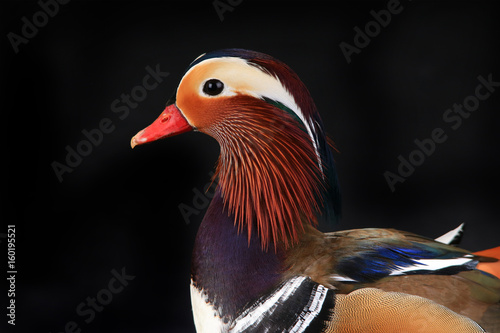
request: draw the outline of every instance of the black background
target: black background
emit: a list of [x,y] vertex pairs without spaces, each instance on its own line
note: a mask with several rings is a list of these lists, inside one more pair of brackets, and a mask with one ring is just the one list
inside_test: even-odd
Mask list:
[[[434,238],[464,222],[469,225],[461,246],[474,251],[499,245],[498,196],[500,158],[498,154],[500,89],[494,93],[455,131],[441,119],[445,110],[473,95],[480,75],[499,81],[499,15],[493,2],[401,2],[402,12],[392,16],[391,22],[348,64],[339,47],[340,42],[353,43],[355,25],[362,29],[372,18],[369,11],[386,9],[387,2],[352,2],[334,5],[330,2],[260,2],[244,0],[220,20],[212,2],[124,1],[72,1],[59,7],[59,12],[15,53],[6,35],[11,32],[21,35],[23,15],[30,20],[41,7],[34,1],[1,2],[1,75],[2,113],[2,234],[7,232],[6,224],[16,224],[17,258],[16,327],[6,326],[6,302],[2,302],[0,331],[35,332],[62,332],[68,321],[75,321],[83,332],[193,332],[189,292],[189,263],[194,237],[204,212],[192,216],[187,225],[177,207],[182,203],[192,205],[193,189],[203,189],[217,160],[218,144],[201,133],[191,133],[130,150],[129,139],[156,118],[175,89],[187,65],[201,53],[230,46],[266,52],[290,65],[307,85],[321,113],[328,132],[341,152],[335,155],[343,194],[343,217],[341,228],[394,227]],[[392,193],[383,176],[384,171],[397,172],[398,155],[408,156],[416,147],[413,140],[428,138],[433,128],[443,128],[449,138]],[[110,118],[116,128],[70,173],[65,173],[61,184],[50,165],[54,160],[64,164],[67,144],[74,149],[85,138],[81,131],[97,128],[102,118]],[[78,305],[108,286],[112,269],[122,270],[136,277],[88,324],[75,311]],[[142,83],[146,66],[156,67],[171,74],[122,120],[110,108],[113,101]],[[1,277],[6,275],[6,240],[1,238]],[[0,293],[3,300],[8,289],[4,279]]]

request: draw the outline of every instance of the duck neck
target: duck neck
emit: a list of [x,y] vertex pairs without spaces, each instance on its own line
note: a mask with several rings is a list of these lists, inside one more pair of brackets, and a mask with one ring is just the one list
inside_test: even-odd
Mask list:
[[238,310],[242,308],[249,302],[256,299],[277,284],[282,270],[282,262],[280,251],[273,247],[263,250],[259,238],[254,235],[249,240],[245,233],[238,232],[238,228],[234,225],[234,216],[230,216],[223,210],[223,201],[218,189],[199,228],[196,238],[192,259],[191,277],[193,286],[203,293],[206,302],[212,305],[222,318],[234,318]]
[[239,230],[247,230],[247,236],[251,237],[255,227],[263,248],[268,248],[270,243],[277,244],[281,242],[288,246],[295,244],[304,230],[304,225],[316,225],[332,198],[325,195],[338,186],[329,182],[330,177],[335,175],[331,153],[325,145],[324,134],[320,136],[322,140],[312,140],[307,130],[292,113],[264,101],[248,101],[249,97],[238,97],[238,111],[227,115],[221,120],[205,131],[219,142],[221,150],[214,178],[218,178],[225,209],[232,215]]

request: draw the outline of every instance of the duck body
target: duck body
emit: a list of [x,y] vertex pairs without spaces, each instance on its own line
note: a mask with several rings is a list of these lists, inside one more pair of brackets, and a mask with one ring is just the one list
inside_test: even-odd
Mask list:
[[[500,281],[493,276],[474,269],[475,264],[483,257],[475,257],[466,251],[409,233],[386,229],[368,229],[350,230],[324,234],[312,229],[304,234],[297,245],[286,250],[274,251],[263,251],[255,236],[250,241],[233,226],[235,221],[216,208],[222,200],[219,193],[214,198],[200,227],[193,253],[191,291],[194,318],[198,332],[289,332],[296,328],[300,332],[485,332],[471,318],[488,328],[488,332],[495,332],[499,310]],[[451,262],[440,270],[433,266],[427,268],[423,258],[446,257]],[[306,326],[301,329],[301,318],[310,318]],[[396,268],[407,269],[400,273]],[[277,294],[288,296],[272,297]],[[256,313],[253,317],[247,313]]]
[[221,150],[214,178],[218,177],[218,187],[198,231],[192,256],[191,295],[196,332],[483,332],[500,332],[500,279],[475,267],[486,267],[497,260],[410,233],[389,229],[364,229],[321,233],[315,228],[320,221],[335,223],[340,215],[340,193],[333,156],[325,135],[321,119],[306,87],[289,67],[268,55],[240,49],[228,49],[201,55],[188,67],[174,96],[158,119],[131,140],[132,147],[166,137],[194,130],[208,134],[219,142]]

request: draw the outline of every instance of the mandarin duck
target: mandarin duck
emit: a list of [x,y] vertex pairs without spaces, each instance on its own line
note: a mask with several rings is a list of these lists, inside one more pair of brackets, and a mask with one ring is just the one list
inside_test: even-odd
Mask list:
[[131,141],[132,147],[193,130],[205,133],[219,141],[220,152],[213,180],[218,179],[217,188],[199,228],[193,249],[190,288],[196,332],[500,332],[500,278],[500,273],[493,268],[500,256],[500,247],[483,255],[470,252],[448,244],[458,237],[459,230],[436,240],[393,229],[362,229],[322,233],[316,227],[319,221],[335,222],[340,214],[340,191],[330,143],[327,139],[321,118],[305,85],[287,65],[267,54],[239,49],[226,49],[201,55],[190,64],[163,112],[152,124],[136,134]]

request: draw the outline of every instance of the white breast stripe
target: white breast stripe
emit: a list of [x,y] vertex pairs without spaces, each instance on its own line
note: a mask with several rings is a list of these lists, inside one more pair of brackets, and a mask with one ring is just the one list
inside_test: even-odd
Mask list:
[[304,277],[295,277],[291,279],[262,303],[255,307],[251,307],[235,320],[235,326],[230,330],[233,332],[240,332],[246,329],[251,326],[256,322],[260,322],[264,314],[268,313],[268,312],[272,314],[281,301],[287,300],[302,283],[306,278]]
[[206,302],[206,297],[204,297],[202,291],[198,290],[191,282],[190,289],[192,306],[194,321],[197,333],[216,333],[227,332],[227,325],[223,323],[221,319],[216,311],[211,305]]
[[313,299],[309,308],[303,310],[307,311],[303,317],[298,318],[297,322],[294,327],[293,326],[289,333],[297,333],[304,332],[312,321],[321,311],[324,302],[328,292],[328,289],[322,285],[318,285],[318,286],[313,295],[312,294]]

